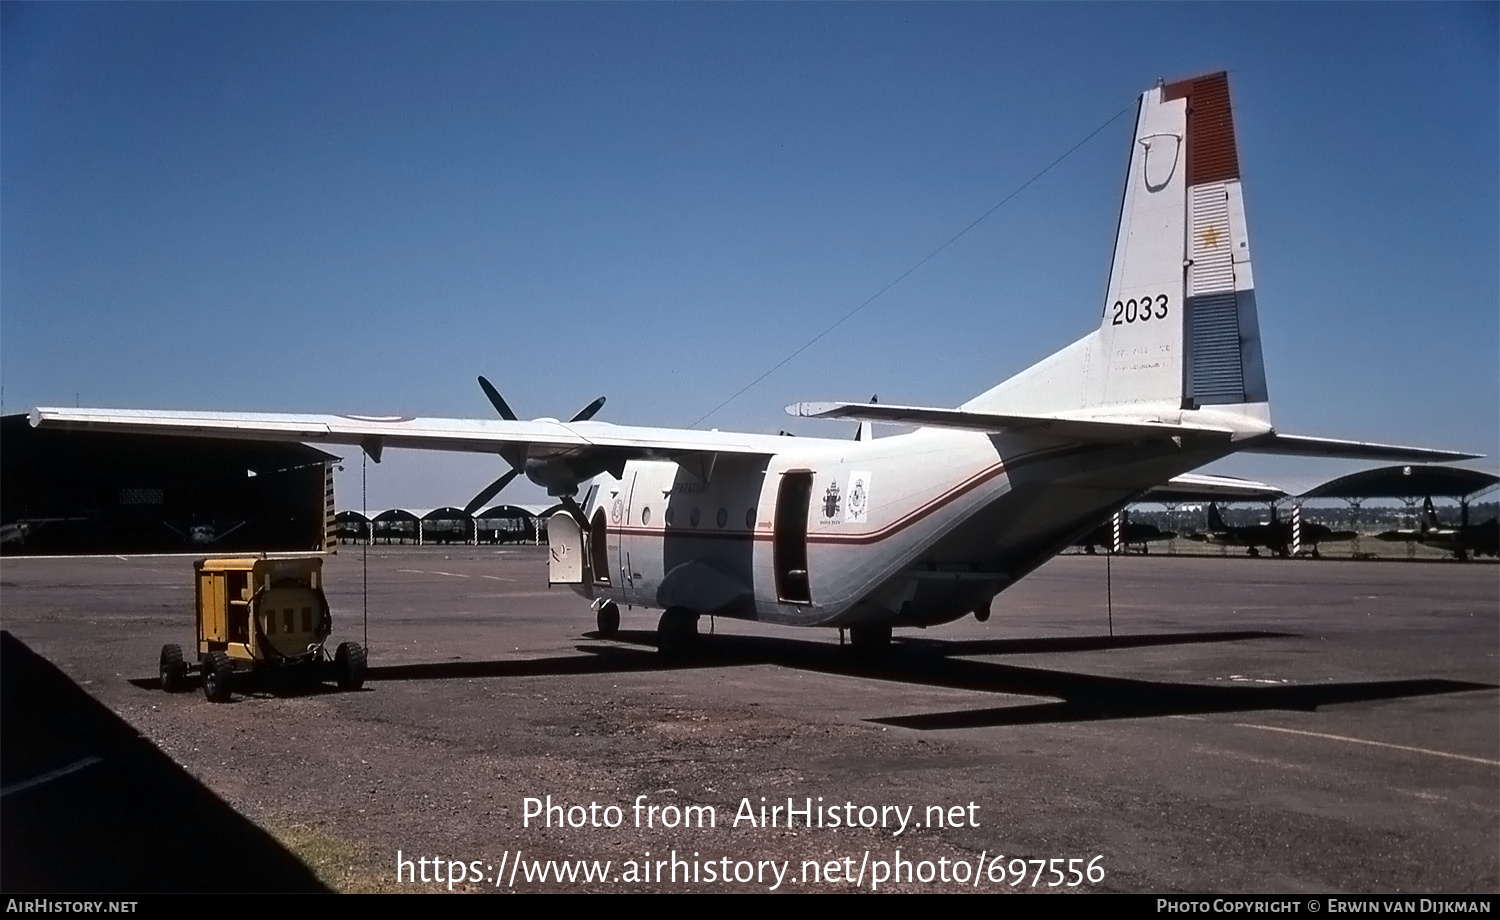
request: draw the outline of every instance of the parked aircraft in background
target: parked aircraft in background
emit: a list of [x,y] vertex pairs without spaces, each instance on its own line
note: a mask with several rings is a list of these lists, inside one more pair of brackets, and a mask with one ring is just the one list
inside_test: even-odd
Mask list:
[[1258,556],[1260,549],[1264,548],[1283,558],[1290,556],[1295,545],[1309,547],[1314,558],[1319,555],[1318,547],[1320,543],[1354,540],[1358,534],[1354,531],[1335,531],[1321,524],[1302,521],[1299,535],[1292,522],[1278,519],[1276,509],[1272,506],[1272,520],[1267,523],[1239,526],[1231,526],[1225,523],[1216,504],[1210,504],[1208,511],[1208,532],[1188,535],[1188,539],[1219,545],[1245,547],[1251,556]]
[[88,520],[83,517],[49,517],[39,518],[21,519],[0,525],[0,545],[7,544],[24,545],[27,539],[48,525],[63,522],[74,522]]
[[[1162,530],[1152,524],[1136,523],[1129,521],[1129,511],[1121,511],[1122,517],[1120,528],[1120,545],[1127,550],[1135,546],[1143,554],[1149,553],[1149,543],[1171,540],[1177,536],[1176,532]],[[1115,530],[1113,519],[1080,537],[1073,545],[1083,548],[1087,554],[1095,554],[1099,546],[1110,552],[1115,544]]]
[[[1200,466],[1241,451],[1402,460],[1456,460],[1468,454],[1284,435],[1271,424],[1227,76],[1220,73],[1154,87],[1140,97],[1110,278],[1097,329],[1072,345],[955,408],[845,402],[803,403],[787,408],[790,415],[914,425],[911,433],[870,440],[829,439],[619,426],[588,420],[479,420],[40,408],[32,424],[93,430],[359,445],[377,460],[385,446],[493,453],[539,484],[567,506],[550,519],[551,579],[593,599],[600,633],[613,634],[624,606],[662,609],[657,636],[662,653],[679,654],[694,641],[700,616],[713,615],[796,626],[849,628],[856,647],[886,645],[893,627],[938,625],[971,614],[987,619],[994,598],[1124,505]],[[952,348],[969,349],[973,341],[955,334]]]
[[[1220,500],[1225,501],[1266,501],[1268,496],[1285,497],[1286,493],[1271,484],[1237,477],[1201,474],[1183,474],[1150,490],[1139,498],[1139,502],[1156,502],[1172,507],[1188,502]],[[1122,509],[1115,515],[1074,542],[1074,546],[1084,548],[1088,554],[1094,554],[1097,547],[1111,548],[1115,545],[1114,520],[1117,516],[1121,522],[1121,544],[1123,548],[1138,547],[1143,554],[1149,552],[1148,543],[1175,539],[1175,532],[1161,530],[1153,525],[1132,523],[1129,509]]]
[[163,525],[189,545],[196,547],[205,547],[214,545],[245,526],[249,522],[241,520],[224,529],[223,522],[197,520],[175,523],[163,521]]
[[1445,527],[1439,523],[1431,497],[1425,499],[1419,528],[1415,530],[1395,530],[1377,534],[1377,539],[1392,542],[1413,542],[1450,552],[1459,560],[1466,560],[1471,556],[1500,556],[1500,519],[1493,518],[1479,524],[1468,524],[1468,504],[1461,505],[1462,519],[1458,527]]

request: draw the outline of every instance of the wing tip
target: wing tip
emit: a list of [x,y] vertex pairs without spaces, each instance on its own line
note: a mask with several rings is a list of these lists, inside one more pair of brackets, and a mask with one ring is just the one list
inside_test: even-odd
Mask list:
[[783,407],[786,414],[795,417],[817,417],[831,410],[838,408],[844,404],[831,402],[799,402]]
[[1248,452],[1275,454],[1293,456],[1317,456],[1372,460],[1386,460],[1395,462],[1444,463],[1481,459],[1487,455],[1465,452],[1298,435],[1273,433],[1260,442],[1241,448]]

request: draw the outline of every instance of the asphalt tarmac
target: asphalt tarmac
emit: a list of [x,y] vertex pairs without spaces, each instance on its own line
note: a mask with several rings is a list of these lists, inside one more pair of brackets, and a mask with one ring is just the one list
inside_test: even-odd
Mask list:
[[[302,686],[249,688],[224,705],[158,689],[155,668],[162,643],[192,644],[192,558],[5,559],[0,575],[3,628],[63,672],[203,786],[310,864],[323,884],[339,890],[759,891],[882,890],[1366,893],[1494,892],[1500,888],[1500,583],[1495,566],[1127,556],[1111,562],[1108,600],[1105,557],[1062,556],[999,597],[991,621],[901,632],[882,661],[855,658],[832,631],[796,631],[718,620],[696,659],[668,667],[653,654],[655,612],[626,610],[618,639],[597,638],[587,601],[546,585],[543,548],[372,548],[367,561],[348,547],[325,563],[337,641],[369,639],[371,673],[361,692]],[[97,863],[138,846],[141,828],[110,827],[70,808],[70,785],[115,756],[89,725],[63,716],[0,724],[7,763],[0,814],[8,853],[24,847],[34,827],[14,819],[48,794],[51,823],[89,835]],[[95,890],[113,876],[70,863],[45,880],[53,890]],[[64,694],[6,683],[6,706],[47,711]],[[189,889],[193,880],[152,878],[141,890]]]

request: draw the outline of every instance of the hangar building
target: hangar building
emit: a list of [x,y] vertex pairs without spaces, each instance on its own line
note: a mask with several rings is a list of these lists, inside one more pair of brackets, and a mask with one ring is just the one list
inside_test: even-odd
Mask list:
[[0,554],[171,553],[321,551],[332,546],[334,456],[306,446],[254,442],[185,439],[33,429],[25,415],[0,417]]

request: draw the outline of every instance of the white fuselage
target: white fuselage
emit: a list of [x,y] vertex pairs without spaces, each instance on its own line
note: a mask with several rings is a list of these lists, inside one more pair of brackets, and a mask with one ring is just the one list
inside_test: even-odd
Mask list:
[[591,575],[579,593],[629,606],[672,608],[797,626],[838,626],[885,621],[897,626],[943,623],[987,607],[994,595],[1141,492],[1218,455],[1190,454],[1170,445],[1087,446],[1041,437],[924,429],[874,441],[779,438],[777,452],[766,457],[722,455],[706,482],[670,461],[629,461],[620,477],[607,474],[595,478],[584,495],[583,512],[591,524]]

